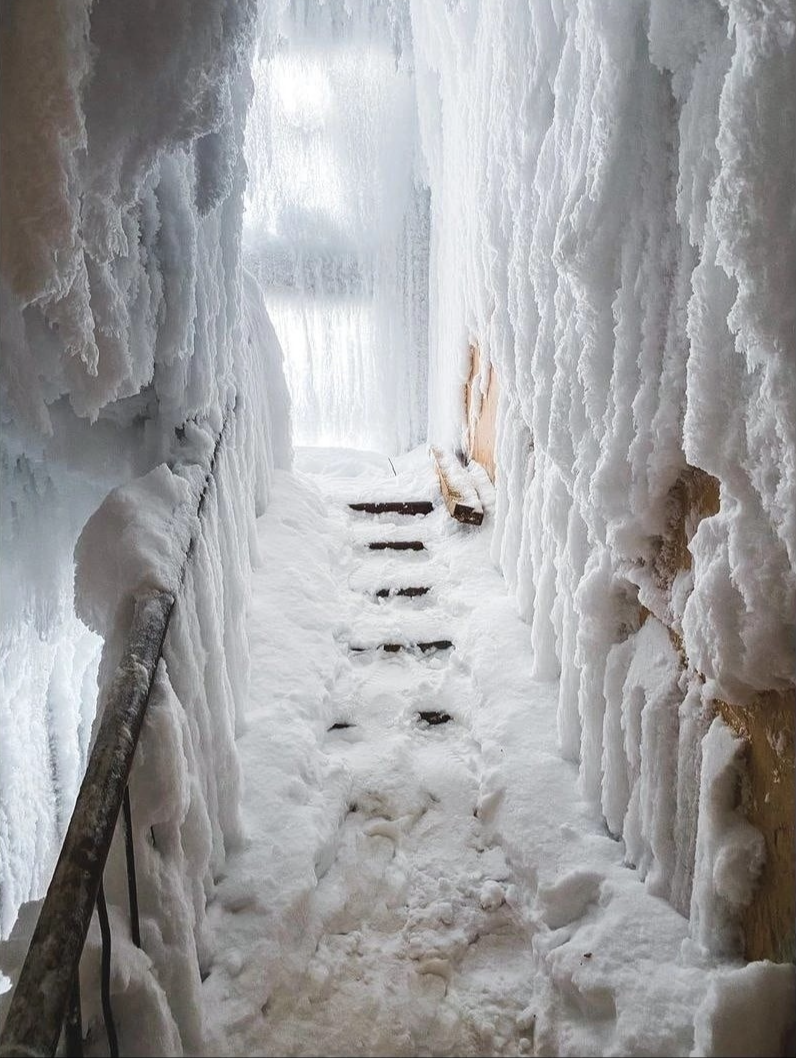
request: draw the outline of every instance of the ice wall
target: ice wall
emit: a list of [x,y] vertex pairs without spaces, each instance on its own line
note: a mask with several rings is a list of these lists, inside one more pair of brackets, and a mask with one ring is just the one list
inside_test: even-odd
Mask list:
[[[494,554],[531,627],[537,678],[560,678],[558,725],[563,753],[579,765],[581,794],[600,812],[649,887],[692,916],[694,935],[704,952],[717,931],[735,945],[730,914],[749,900],[760,857],[753,844],[742,857],[708,819],[696,834],[704,774],[713,775],[707,731],[716,698],[744,704],[757,692],[793,686],[794,479],[793,394],[793,12],[790,3],[590,1],[564,5],[544,0],[457,4],[412,0],[421,134],[432,194],[431,371],[430,430],[435,441],[463,443],[463,386],[469,370],[468,343],[474,341],[500,378]],[[743,867],[739,883],[734,869],[711,878],[715,857]],[[727,905],[712,925],[697,901],[711,912]],[[730,783],[727,812],[739,797]]]
[[[49,878],[82,772],[94,714],[101,637],[74,615],[73,548],[83,525],[110,489],[162,467],[164,474],[187,461],[188,437],[214,436],[228,416],[231,422],[199,562],[214,596],[188,599],[206,610],[193,634],[171,644],[178,668],[186,662],[181,652],[202,650],[209,659],[202,690],[177,700],[201,730],[208,711],[236,712],[247,674],[243,603],[252,519],[268,498],[270,466],[290,460],[287,396],[281,373],[281,354],[257,289],[247,284],[242,314],[241,230],[246,173],[242,153],[256,2],[214,0],[199,6],[183,0],[149,6],[146,14],[123,0],[25,0],[4,11],[0,60],[3,137],[2,204],[2,610],[0,653],[0,937],[8,934],[21,903],[40,895]],[[85,578],[102,577],[124,598],[124,573],[138,555],[132,537],[121,536],[108,555],[90,554]],[[205,746],[213,769],[232,754],[223,739]],[[214,827],[226,811],[211,797],[207,811]],[[207,869],[198,861],[192,885]]]
[[286,355],[297,442],[403,451],[424,440],[426,412],[429,195],[416,169],[418,140],[408,0],[307,3],[292,0],[277,7],[265,21],[260,55],[254,66],[255,95],[247,126],[246,153],[250,174],[245,225],[248,265],[258,277]]

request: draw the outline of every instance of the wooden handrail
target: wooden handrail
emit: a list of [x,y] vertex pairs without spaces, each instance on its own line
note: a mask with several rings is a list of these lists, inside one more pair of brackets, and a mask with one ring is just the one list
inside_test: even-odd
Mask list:
[[[137,595],[126,649],[104,698],[105,705],[97,735],[55,869],[14,992],[4,1026],[0,1032],[0,1058],[46,1058],[55,1054],[102,880],[104,868],[123,801],[134,756],[157,667],[176,597],[171,591],[155,590]],[[182,585],[190,559],[195,549],[202,515],[223,442],[239,403],[238,397],[227,412],[216,440],[198,499],[197,526],[190,539],[179,576]],[[138,936],[138,921],[134,927],[134,936]]]
[[62,848],[14,993],[0,1040],[0,1054],[5,1058],[12,1056],[49,1056],[55,1053],[74,979],[83,948],[124,795],[141,727],[175,598],[170,592],[157,591],[137,597],[128,644],[111,683],[99,728]]

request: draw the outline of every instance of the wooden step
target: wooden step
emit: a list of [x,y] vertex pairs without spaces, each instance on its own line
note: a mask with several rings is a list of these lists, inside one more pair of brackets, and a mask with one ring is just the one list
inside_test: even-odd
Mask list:
[[376,597],[381,598],[395,597],[399,596],[410,597],[418,597],[426,594],[430,591],[430,587],[424,586],[416,586],[412,587],[406,587],[393,589],[387,588],[378,589],[375,593]]
[[452,716],[446,712],[442,711],[421,711],[416,715],[429,726],[434,726],[452,721]]
[[382,650],[388,653],[397,653],[403,650],[411,650],[418,649],[425,653],[437,650],[443,650],[452,649],[454,645],[452,641],[443,638],[442,640],[424,641],[413,643],[388,643],[380,644],[375,647],[349,646],[350,651],[354,653],[363,653],[372,650]]
[[422,541],[375,541],[368,544],[369,550],[408,550],[419,551],[426,550],[425,546]]
[[444,650],[453,648],[453,643],[449,640],[444,639],[442,640],[419,642],[411,644],[391,643],[386,643],[382,645],[382,649],[386,652],[396,653],[403,649],[418,649],[425,653],[436,650]]
[[409,516],[430,514],[434,508],[433,503],[429,501],[381,501],[377,502],[363,502],[351,503],[347,506],[352,510],[372,514],[396,513]]

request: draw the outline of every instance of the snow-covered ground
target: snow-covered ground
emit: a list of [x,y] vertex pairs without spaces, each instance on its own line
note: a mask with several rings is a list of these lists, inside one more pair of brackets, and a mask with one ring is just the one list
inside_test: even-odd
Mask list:
[[[202,992],[210,1039],[231,1055],[280,1055],[747,1054],[777,1053],[793,990],[791,970],[763,964],[696,966],[688,946],[689,922],[665,901],[648,893],[593,808],[579,797],[576,767],[559,756],[555,719],[557,683],[533,681],[530,636],[489,557],[494,505],[492,486],[475,476],[489,515],[480,529],[456,524],[440,502],[431,516],[370,515],[348,511],[347,501],[368,498],[434,498],[437,480],[422,449],[394,462],[397,478],[384,456],[307,449],[299,454],[296,473],[277,474],[272,504],[258,525],[264,563],[256,573],[249,623],[253,671],[246,732],[240,739],[248,847],[229,857],[207,910],[214,934]],[[452,651],[384,653],[379,643],[413,643],[424,637],[452,640]],[[420,539],[425,552],[370,552],[369,540]],[[405,584],[431,588],[421,598],[375,598],[376,588]],[[452,720],[431,726],[418,715],[445,711]],[[761,1005],[764,988],[771,992],[770,1010]],[[746,1049],[727,1049],[740,1034]]]

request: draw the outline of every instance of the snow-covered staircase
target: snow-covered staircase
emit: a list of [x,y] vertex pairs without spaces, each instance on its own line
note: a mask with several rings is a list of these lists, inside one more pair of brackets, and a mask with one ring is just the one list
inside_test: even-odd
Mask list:
[[[402,612],[395,610],[388,614],[367,611],[355,624],[350,637],[349,649],[353,653],[381,650],[387,653],[410,651],[421,655],[454,648],[453,642],[440,633],[441,618],[421,610],[406,607]],[[368,552],[402,552],[417,555],[428,550],[423,539],[408,539],[410,534],[404,525],[383,522],[378,525],[356,523],[354,527],[355,549],[363,544]],[[408,579],[415,565],[403,560],[411,556],[404,555],[404,559],[385,567],[390,583],[375,588],[371,593],[375,599],[422,599],[431,593],[431,585],[401,583],[404,577]],[[424,517],[433,512],[434,506],[430,500],[391,500],[367,501],[347,504],[351,511],[370,516],[392,514],[417,518]],[[381,539],[371,539],[380,534]]]

